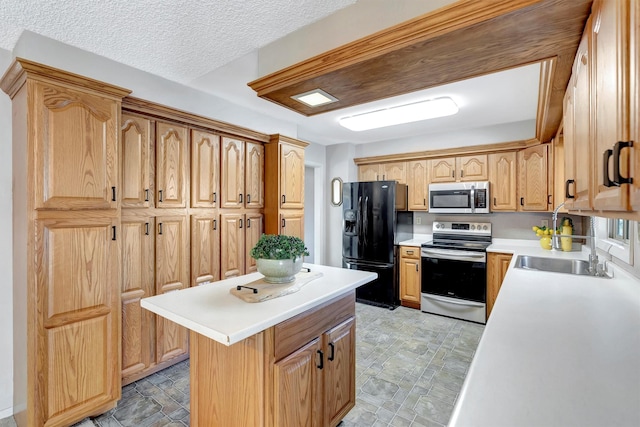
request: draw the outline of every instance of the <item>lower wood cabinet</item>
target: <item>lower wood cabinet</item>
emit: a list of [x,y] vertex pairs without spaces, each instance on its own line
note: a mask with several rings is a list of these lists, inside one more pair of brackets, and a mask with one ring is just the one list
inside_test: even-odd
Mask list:
[[140,299],[155,295],[189,287],[188,260],[188,217],[184,215],[161,216],[154,218],[148,210],[130,210],[122,217],[122,286],[121,290],[122,308],[122,383],[127,384],[142,378],[188,357],[188,330],[163,318],[156,316],[140,307]]
[[400,249],[400,295],[401,305],[412,308],[420,309],[421,273],[421,263],[420,248],[411,246],[402,246]]
[[504,253],[495,253],[489,252],[487,255],[487,280],[486,303],[487,319],[488,319],[496,300],[504,278],[512,258],[512,254]]
[[[351,292],[301,314],[233,345],[227,346],[191,331],[191,423],[200,426],[230,426],[298,427],[302,426],[335,427],[355,405],[355,293]],[[206,375],[208,381],[197,381]]]
[[279,234],[293,236],[298,237],[304,240],[304,211],[295,211],[281,211],[280,217],[281,229]]

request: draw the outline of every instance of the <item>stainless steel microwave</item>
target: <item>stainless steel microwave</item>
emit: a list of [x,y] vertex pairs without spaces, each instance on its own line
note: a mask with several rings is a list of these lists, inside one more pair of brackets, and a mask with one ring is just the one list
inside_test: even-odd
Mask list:
[[464,214],[481,214],[490,212],[489,205],[489,181],[482,181],[480,182],[435,183],[429,185],[429,213]]

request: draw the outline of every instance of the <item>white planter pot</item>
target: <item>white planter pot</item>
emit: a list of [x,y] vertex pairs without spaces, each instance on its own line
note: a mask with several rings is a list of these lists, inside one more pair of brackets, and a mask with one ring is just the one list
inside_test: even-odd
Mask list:
[[265,259],[258,259],[256,260],[258,272],[265,276],[264,280],[270,283],[287,283],[292,281],[295,279],[295,275],[301,270],[303,262],[303,257],[298,257],[294,260],[290,259],[281,260]]

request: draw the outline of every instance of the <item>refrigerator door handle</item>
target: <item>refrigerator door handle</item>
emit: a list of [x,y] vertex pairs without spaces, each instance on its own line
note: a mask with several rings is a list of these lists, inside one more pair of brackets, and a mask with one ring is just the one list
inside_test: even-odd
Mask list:
[[362,196],[358,196],[357,217],[357,232],[358,250],[358,254],[362,254],[362,237],[363,233],[362,220]]
[[364,236],[364,242],[366,248],[369,244],[367,236],[369,228],[368,221],[369,217],[368,206],[369,198],[367,195],[365,198],[364,204],[363,225],[365,231]]

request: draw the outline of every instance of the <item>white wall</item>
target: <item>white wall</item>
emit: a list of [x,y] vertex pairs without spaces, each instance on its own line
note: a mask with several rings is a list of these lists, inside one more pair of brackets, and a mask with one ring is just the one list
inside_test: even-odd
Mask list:
[[[355,146],[351,144],[340,144],[327,147],[326,152],[327,182],[330,182],[333,178],[338,177],[345,182],[357,181],[357,169],[352,161],[355,156]],[[328,201],[328,196],[324,205],[327,207],[327,221],[325,231],[325,248],[326,260],[325,264],[333,266],[342,266],[342,206],[332,206]]]
[[305,202],[304,207],[304,240],[310,256],[305,257],[305,262],[315,263],[315,246],[316,234],[314,233],[315,229],[315,188],[316,190],[315,180],[314,167],[305,166],[304,187]]
[[[10,97],[0,91],[0,201],[0,237],[0,269],[3,273],[0,279],[0,327],[0,388],[0,419],[12,415],[13,395],[13,355],[12,288],[12,203],[8,203],[12,197],[12,167],[11,140],[12,136],[11,105]],[[0,48],[0,75],[10,65],[11,53]]]

